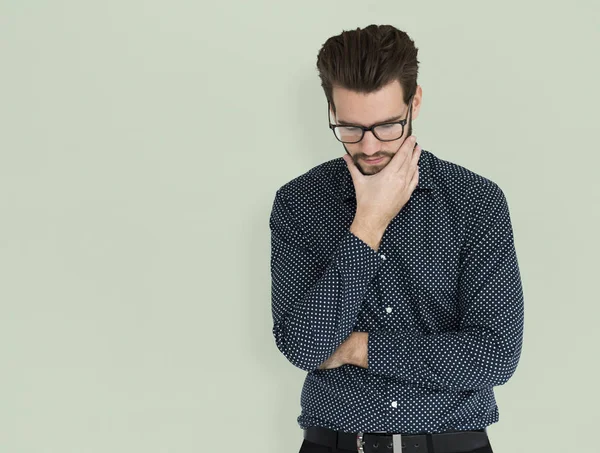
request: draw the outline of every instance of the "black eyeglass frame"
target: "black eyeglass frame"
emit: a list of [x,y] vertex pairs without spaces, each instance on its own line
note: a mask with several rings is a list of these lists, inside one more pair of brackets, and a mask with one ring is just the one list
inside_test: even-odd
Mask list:
[[[393,122],[388,122],[378,123],[374,124],[369,127],[361,126],[362,125],[346,124],[344,125],[332,124],[330,118],[330,104],[328,101],[328,117],[329,127],[332,131],[336,139],[342,143],[348,144],[352,144],[359,143],[364,137],[365,131],[371,131],[375,137],[379,140],[384,142],[393,141],[397,140],[404,135],[404,130],[407,123],[409,115],[411,114],[412,106],[413,95],[410,99],[409,104],[409,108],[405,119]],[[402,132],[399,138],[392,139],[382,139],[378,137],[374,129],[375,127],[389,124],[400,124],[402,127]],[[349,142],[340,140],[337,135],[335,129],[337,127],[353,127],[361,129],[362,133],[360,138],[356,141]]]

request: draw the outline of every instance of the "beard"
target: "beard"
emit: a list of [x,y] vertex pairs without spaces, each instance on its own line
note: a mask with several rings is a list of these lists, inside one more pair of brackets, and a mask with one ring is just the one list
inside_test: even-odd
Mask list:
[[383,150],[372,157],[378,158],[381,157],[389,157],[389,160],[385,159],[382,163],[372,165],[366,164],[364,160],[367,156],[365,154],[359,153],[353,156],[346,147],[346,144],[342,143],[346,152],[352,159],[355,165],[363,175],[370,175],[375,174],[382,170],[396,153],[405,141],[412,133],[412,107],[410,110],[407,132],[404,136],[404,139],[395,152],[392,152]]

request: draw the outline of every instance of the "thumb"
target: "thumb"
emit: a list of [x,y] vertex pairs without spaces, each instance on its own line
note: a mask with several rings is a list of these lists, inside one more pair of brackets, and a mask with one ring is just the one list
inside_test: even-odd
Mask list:
[[345,156],[342,156],[347,165],[348,169],[349,170],[353,180],[355,180],[360,177],[359,175],[361,174],[354,163],[352,157],[347,154],[343,155]]

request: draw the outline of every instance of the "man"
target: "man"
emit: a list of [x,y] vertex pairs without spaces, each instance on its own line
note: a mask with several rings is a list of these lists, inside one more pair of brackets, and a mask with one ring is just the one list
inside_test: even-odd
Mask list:
[[517,368],[522,346],[524,308],[522,289],[507,201],[499,186],[488,179],[421,148],[412,134],[412,119],[417,120],[422,101],[422,89],[417,84],[418,65],[417,50],[407,34],[391,26],[370,26],[327,39],[318,56],[317,66],[328,103],[330,127],[348,154],[321,164],[282,186],[276,193],[270,218],[273,333],[278,350],[295,366],[308,372],[301,395],[302,412],[297,421],[305,433],[300,452],[352,451],[401,453],[492,452],[486,427],[500,419],[492,387],[505,384]]

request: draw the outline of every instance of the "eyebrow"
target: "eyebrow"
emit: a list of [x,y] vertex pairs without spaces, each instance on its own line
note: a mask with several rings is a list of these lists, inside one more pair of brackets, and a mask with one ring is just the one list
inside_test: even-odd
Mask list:
[[[378,124],[396,121],[401,119],[404,115],[399,115],[397,116],[391,117],[378,122],[372,124]],[[368,126],[358,123],[347,122],[339,119],[338,118],[337,123],[341,125],[359,125],[361,126],[366,127]]]

